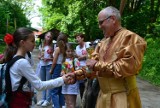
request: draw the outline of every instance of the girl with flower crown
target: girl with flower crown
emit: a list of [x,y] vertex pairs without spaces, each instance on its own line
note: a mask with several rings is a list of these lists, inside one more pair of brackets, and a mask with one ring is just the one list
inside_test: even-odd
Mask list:
[[[26,54],[28,51],[32,52],[35,46],[35,39],[34,35],[32,31],[26,28],[19,28],[14,32],[13,36],[11,35],[6,35],[4,38],[5,43],[6,41],[7,47],[6,52],[6,57],[5,62],[12,60],[12,58],[19,56],[23,57],[15,62],[9,70],[10,82],[11,91],[12,97],[9,99],[11,99],[8,104],[9,106],[9,108],[29,108],[31,103],[31,98],[33,98],[29,95],[27,95],[32,93],[30,86],[29,88],[29,83],[37,90],[44,90],[53,88],[61,86],[65,83],[68,84],[70,84],[74,82],[74,75],[72,74],[68,74],[63,76],[56,79],[45,81],[41,81],[37,75],[35,73],[31,65],[28,61],[28,60],[24,58]],[[20,91],[19,89],[22,77],[26,78],[26,82],[20,86],[23,88]],[[7,81],[6,84],[7,86]]]

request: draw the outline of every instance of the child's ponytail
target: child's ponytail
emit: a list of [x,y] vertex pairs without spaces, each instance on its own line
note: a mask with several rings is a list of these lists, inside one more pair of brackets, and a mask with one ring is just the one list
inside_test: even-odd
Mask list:
[[6,44],[6,48],[4,52],[4,56],[3,61],[5,63],[11,60],[15,54],[17,50],[16,46],[14,44],[14,39],[12,35],[10,34],[6,34],[4,37],[4,41]]
[[64,56],[63,59],[63,63],[65,61],[66,55],[65,50],[66,52],[66,44],[68,41],[67,35],[63,33],[60,32],[60,33],[57,39],[57,45],[60,49],[60,51],[63,55]]
[[4,52],[4,62],[7,62],[11,60],[16,53],[17,52],[17,48],[20,47],[20,44],[19,44],[21,40],[25,40],[28,39],[29,36],[34,34],[33,33],[30,29],[29,29],[22,27],[20,28],[19,28],[12,34],[14,35],[8,34],[7,33],[4,37],[4,41],[6,44],[6,48]]

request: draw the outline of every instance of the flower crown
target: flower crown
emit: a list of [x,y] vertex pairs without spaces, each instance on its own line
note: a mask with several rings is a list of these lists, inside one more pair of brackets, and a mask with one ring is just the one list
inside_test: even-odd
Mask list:
[[13,43],[14,41],[13,36],[12,35],[7,33],[4,37],[4,40],[7,45],[9,45]]

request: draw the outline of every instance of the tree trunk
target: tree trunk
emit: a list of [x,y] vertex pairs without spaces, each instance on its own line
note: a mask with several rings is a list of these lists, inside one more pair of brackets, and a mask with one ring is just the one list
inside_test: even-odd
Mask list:
[[15,31],[17,27],[16,18],[14,18],[14,23]]
[[126,4],[127,0],[121,0],[120,6],[119,11],[120,9],[120,14],[122,15],[124,8]]

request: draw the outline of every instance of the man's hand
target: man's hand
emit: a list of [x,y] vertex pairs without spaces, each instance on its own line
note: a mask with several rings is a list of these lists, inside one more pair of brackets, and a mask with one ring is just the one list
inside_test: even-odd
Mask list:
[[76,80],[82,80],[86,78],[85,73],[82,69],[81,69],[74,71],[76,78]]
[[46,62],[49,60],[46,58],[44,58],[43,61]]
[[93,70],[94,65],[98,62],[97,61],[93,59],[87,59],[86,64],[86,65],[89,69]]
[[86,60],[87,56],[86,58],[86,55],[81,55],[83,56],[78,56],[78,60]]

